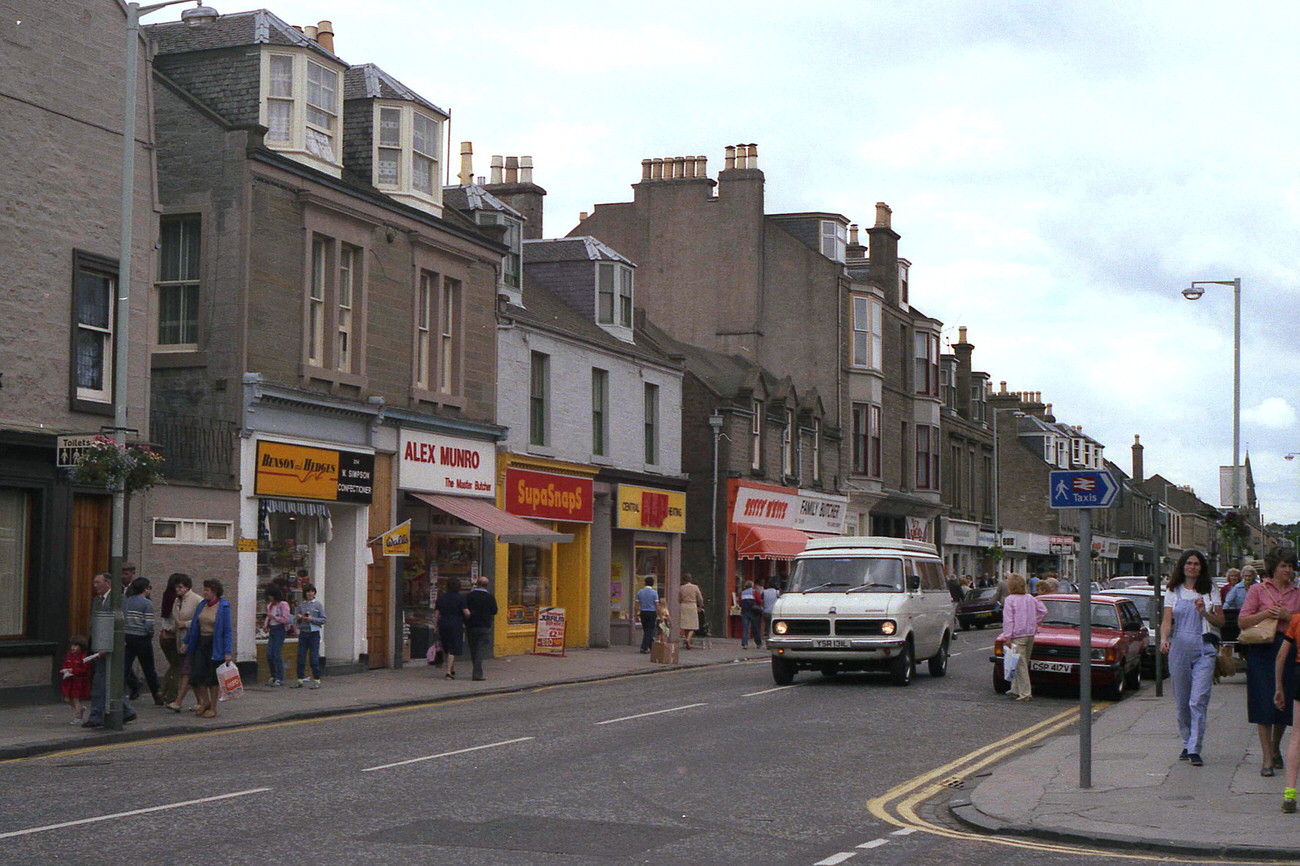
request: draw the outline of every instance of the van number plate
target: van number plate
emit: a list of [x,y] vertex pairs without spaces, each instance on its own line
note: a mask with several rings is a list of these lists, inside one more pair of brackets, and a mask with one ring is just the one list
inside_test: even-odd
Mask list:
[[850,641],[845,639],[815,639],[813,642],[813,647],[819,649],[848,649],[850,646]]
[[1038,661],[1031,661],[1030,669],[1036,671],[1059,673],[1068,673],[1072,671],[1075,666],[1069,663]]

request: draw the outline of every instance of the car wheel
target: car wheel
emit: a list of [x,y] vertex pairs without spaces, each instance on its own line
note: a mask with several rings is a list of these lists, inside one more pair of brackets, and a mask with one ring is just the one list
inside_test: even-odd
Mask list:
[[996,694],[1006,694],[1010,689],[1011,683],[1002,677],[1001,673],[1002,667],[1002,662],[1000,659],[993,664],[993,687]]
[[966,620],[961,620],[959,624],[962,630],[967,631],[971,630],[971,623]]
[[900,654],[890,663],[890,673],[892,683],[897,686],[908,686],[911,682],[915,667],[912,645],[910,639],[904,646]]
[[931,677],[942,677],[946,675],[947,671],[949,655],[949,635],[945,632],[941,645],[936,654],[928,659],[928,672]]
[[783,658],[773,657],[771,663],[773,680],[779,685],[788,685],[792,683],[796,672],[796,666],[794,662]]
[[1126,687],[1128,678],[1127,675],[1120,675],[1112,686],[1106,687],[1103,691],[1103,696],[1108,700],[1118,702],[1122,700],[1126,692]]
[[1136,692],[1141,689],[1142,679],[1142,674],[1141,665],[1139,664],[1132,669],[1127,675],[1125,679],[1126,688]]

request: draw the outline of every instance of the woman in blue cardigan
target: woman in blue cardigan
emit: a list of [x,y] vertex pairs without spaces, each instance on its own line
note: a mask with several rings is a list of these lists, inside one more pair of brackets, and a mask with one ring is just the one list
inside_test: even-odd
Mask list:
[[233,649],[233,632],[231,606],[222,596],[224,592],[223,584],[218,579],[204,579],[203,584],[203,599],[198,608],[186,636],[186,650],[191,656],[190,683],[194,690],[198,703],[196,710],[201,718],[215,718],[219,693],[217,667],[223,662],[231,662]]

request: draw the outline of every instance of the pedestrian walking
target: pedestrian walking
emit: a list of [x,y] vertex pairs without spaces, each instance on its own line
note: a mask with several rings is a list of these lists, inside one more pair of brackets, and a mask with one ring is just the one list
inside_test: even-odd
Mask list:
[[773,577],[761,592],[762,614],[765,635],[771,635],[771,626],[775,603],[782,593]]
[[305,675],[308,660],[312,671],[311,688],[318,690],[321,686],[320,648],[323,626],[327,620],[323,604],[317,600],[317,590],[314,584],[303,583],[302,588],[304,599],[299,605],[296,614],[296,621],[299,631],[299,643],[297,661],[297,680],[294,687],[301,688],[309,683]]
[[[81,725],[85,728],[102,728],[107,711],[107,698],[109,673],[108,665],[114,663],[111,651],[100,651],[95,659],[91,685],[90,706],[86,721]],[[92,604],[92,614],[110,610],[109,596],[112,588],[112,576],[107,572],[99,572],[92,579],[92,589],[95,594]],[[122,698],[123,722],[131,722],[137,717],[128,695],[124,694]]]
[[700,612],[703,608],[704,601],[702,592],[699,586],[694,583],[692,576],[689,572],[683,572],[679,592],[679,626],[683,641],[684,648],[688,650],[693,649],[692,640],[696,631],[700,629]]
[[1019,701],[1027,701],[1032,699],[1032,689],[1029,672],[1029,663],[1033,643],[1038,627],[1048,613],[1044,603],[1028,593],[1027,583],[1023,575],[1013,573],[1007,577],[1008,596],[1003,605],[1003,630],[999,637],[1005,647],[1009,645],[1019,654],[1019,661],[1016,666],[1010,688],[1012,699]]
[[176,642],[180,663],[176,670],[169,669],[164,678],[164,692],[169,688],[168,683],[174,675],[176,679],[176,690],[174,698],[164,705],[168,710],[178,713],[182,710],[184,699],[190,689],[190,682],[193,654],[188,651],[188,634],[195,615],[202,600],[199,594],[192,590],[192,579],[185,573],[175,573],[170,580],[174,583],[175,597],[172,612],[172,617],[176,631]]
[[198,716],[204,718],[214,718],[219,697],[217,666],[232,661],[233,645],[233,627],[231,605],[223,598],[224,588],[220,580],[210,578],[203,581],[203,599],[198,606],[186,636],[186,650],[192,654],[190,680],[196,694]]
[[753,581],[745,581],[740,598],[742,625],[742,631],[741,642],[742,648],[748,648],[749,639],[752,634],[756,647],[761,649],[763,638],[762,602],[761,590],[757,589]]
[[458,578],[452,577],[447,580],[445,591],[440,593],[434,606],[434,626],[437,631],[447,665],[447,669],[444,675],[446,679],[455,679],[454,661],[457,655],[463,655],[464,629],[470,614],[465,597],[460,593],[461,585]]
[[161,694],[164,704],[169,704],[175,701],[177,696],[182,657],[176,639],[176,626],[174,614],[178,573],[173,573],[168,579],[158,610],[158,642],[168,666],[161,679]]
[[[1300,693],[1294,688],[1288,693],[1284,680],[1284,670],[1300,661],[1300,616],[1291,617],[1275,662],[1274,699],[1275,706],[1281,711],[1289,703],[1300,701]],[[1300,737],[1293,732],[1288,745],[1286,774],[1282,811],[1288,813],[1297,813],[1297,780],[1300,775]],[[1295,553],[1291,551],[1291,569],[1295,570]]]
[[89,700],[91,688],[91,666],[96,655],[87,655],[88,641],[84,636],[75,635],[69,639],[69,648],[60,670],[62,678],[61,690],[65,703],[69,704],[72,710],[71,724],[77,725],[83,722],[86,709],[81,702]]
[[[145,683],[135,672],[135,663],[129,663],[126,668],[124,684],[129,693],[131,701],[135,701],[141,693]],[[121,587],[123,601],[128,594],[131,583],[137,578],[138,566],[133,562],[128,561],[123,563],[120,569]]]
[[[1276,671],[1276,662],[1293,614],[1300,612],[1300,588],[1295,585],[1296,555],[1292,549],[1274,549],[1267,554],[1264,561],[1265,577],[1250,588],[1239,612],[1238,623],[1242,632],[1271,620],[1277,623],[1272,642],[1239,644],[1246,647],[1247,697],[1248,721],[1257,726],[1262,756],[1261,776],[1270,777],[1285,766],[1280,753],[1280,743],[1286,728],[1294,723],[1292,702],[1284,702],[1284,708],[1279,709],[1274,702],[1276,677],[1281,675],[1285,694],[1294,694],[1296,686],[1295,664],[1286,664],[1281,672]],[[1248,577],[1243,572],[1243,584]]]
[[654,639],[657,620],[656,610],[659,596],[654,587],[655,580],[653,576],[646,576],[644,585],[636,594],[636,598],[639,616],[643,631],[640,653],[650,653],[650,648]]
[[472,666],[472,681],[482,681],[486,679],[483,664],[491,651],[491,640],[493,623],[498,611],[498,605],[495,596],[489,591],[489,579],[485,576],[481,575],[474,579],[474,586],[466,596],[465,605],[469,613],[466,622],[466,635]]
[[1183,747],[1179,757],[1198,767],[1204,765],[1201,753],[1216,655],[1218,651],[1223,616],[1204,555],[1196,550],[1186,550],[1178,560],[1164,596],[1160,652],[1167,653],[1178,727]]
[[[156,706],[164,704],[156,670],[153,646],[155,627],[155,617],[151,597],[151,584],[147,578],[137,577],[132,582],[122,602],[124,617],[125,646],[124,661],[126,673],[130,671],[137,659]],[[133,692],[132,699],[138,696]]]
[[266,655],[269,672],[268,686],[276,687],[284,685],[285,668],[283,658],[283,646],[293,619],[289,604],[284,599],[284,592],[278,584],[272,583],[265,588],[267,602],[264,617],[264,629],[267,634]]

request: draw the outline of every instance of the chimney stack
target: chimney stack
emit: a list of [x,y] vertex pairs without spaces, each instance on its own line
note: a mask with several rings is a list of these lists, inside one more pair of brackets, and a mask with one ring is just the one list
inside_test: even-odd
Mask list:
[[884,202],[876,202],[876,218],[875,227],[891,228],[891,219],[892,209]]
[[534,165],[532,156],[511,156],[493,155],[491,162],[491,183],[487,185],[487,190],[524,216],[522,231],[524,240],[539,239],[543,237],[543,207],[546,190],[536,184],[533,178]]
[[461,142],[460,155],[460,170],[458,174],[458,180],[461,185],[469,185],[473,183],[472,162],[473,147],[470,141]]
[[1135,434],[1132,449],[1132,471],[1133,481],[1140,484],[1144,479],[1144,468],[1143,453],[1144,449],[1140,442],[1140,436]]
[[493,155],[491,158],[490,171],[490,183],[495,185],[503,182],[503,174],[504,158],[500,155]]
[[585,211],[579,213],[579,222],[585,221],[589,217],[589,213]]
[[327,20],[322,20],[317,23],[315,40],[324,49],[332,53],[334,52],[334,29],[331,21]]
[[851,223],[848,228],[849,240],[849,244],[853,246],[859,246],[859,226],[855,223]]

